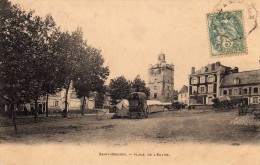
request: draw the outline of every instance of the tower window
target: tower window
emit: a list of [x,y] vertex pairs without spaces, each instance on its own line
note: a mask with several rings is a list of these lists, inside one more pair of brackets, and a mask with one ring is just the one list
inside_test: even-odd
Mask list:
[[154,93],[154,98],[157,98],[157,93]]

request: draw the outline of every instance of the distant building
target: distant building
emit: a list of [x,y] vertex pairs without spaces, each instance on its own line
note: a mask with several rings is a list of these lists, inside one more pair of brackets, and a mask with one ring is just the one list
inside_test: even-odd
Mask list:
[[165,58],[165,54],[161,53],[158,57],[158,62],[154,65],[150,65],[148,72],[149,72],[148,75],[149,79],[148,83],[150,90],[150,99],[160,100],[162,102],[173,102],[173,98],[174,92],[173,94],[174,88],[174,68],[173,64],[167,64]]
[[[49,108],[50,110],[54,109],[58,109],[63,110],[65,106],[65,96],[66,90],[64,89],[60,91],[53,95],[50,95],[49,98],[48,102]],[[78,98],[72,84],[72,82],[68,92],[68,109],[71,110],[77,110],[81,109],[81,108],[83,101],[83,100]],[[86,98],[86,105],[85,107],[89,109],[94,109],[95,105],[95,100],[92,98]]]
[[229,74],[238,72],[238,68],[237,67],[233,68],[222,65],[220,62],[215,62],[217,63],[210,64],[200,69],[195,71],[195,67],[192,67],[191,72],[189,76],[189,89],[188,87],[189,95],[189,105],[211,105],[213,104],[212,99],[213,99],[220,96],[220,84],[223,78],[224,77]]
[[104,106],[105,108],[111,106],[112,105],[111,100],[112,102],[110,91],[109,93],[110,89],[108,85],[105,85],[106,92],[104,96],[103,108]]
[[173,93],[173,102],[177,102],[178,100],[178,90],[174,90]]
[[[66,93],[65,89],[63,89],[60,91],[53,95],[49,95],[48,103],[48,107],[49,111],[62,111],[65,107],[65,93]],[[78,98],[77,97],[76,93],[73,88],[71,83],[71,85],[68,92],[68,107],[69,111],[78,110],[80,110],[83,102],[83,100]],[[46,110],[47,105],[46,103],[47,101],[46,96],[42,96],[44,97],[40,97],[38,101],[38,108],[39,112],[45,112]],[[94,109],[95,105],[95,100],[91,98],[86,98],[86,105],[85,107],[89,109]],[[34,108],[35,104],[33,100],[31,100],[30,103],[25,104],[25,106],[29,111],[33,106]],[[5,105],[5,111],[7,111],[8,107],[9,106]]]
[[188,99],[189,101],[188,96],[188,86],[184,85],[183,85],[179,93],[178,94],[178,101],[179,103],[186,104],[187,106],[188,102]]
[[254,104],[259,104],[260,102],[260,70],[252,70],[250,71],[246,71],[227,75],[224,77],[220,86],[220,93],[221,97],[226,95],[231,97],[231,99],[234,98],[242,99],[245,105]]
[[[63,91],[58,92],[54,95],[50,95],[49,98],[48,102],[49,108],[50,110],[54,109],[58,109],[63,110],[65,106],[65,89],[61,90]],[[76,93],[72,87],[71,87],[68,92],[68,109],[71,110],[77,110],[81,109],[81,108],[83,101],[83,100],[78,98],[76,94]],[[94,99],[90,98],[86,98],[86,105],[85,107],[89,109],[94,109],[95,105],[95,103]],[[39,105],[40,107],[40,104]]]

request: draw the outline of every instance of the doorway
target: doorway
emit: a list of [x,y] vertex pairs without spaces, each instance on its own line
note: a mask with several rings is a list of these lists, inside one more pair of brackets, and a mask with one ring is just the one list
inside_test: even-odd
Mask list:
[[243,105],[249,105],[249,99],[247,98],[243,98]]

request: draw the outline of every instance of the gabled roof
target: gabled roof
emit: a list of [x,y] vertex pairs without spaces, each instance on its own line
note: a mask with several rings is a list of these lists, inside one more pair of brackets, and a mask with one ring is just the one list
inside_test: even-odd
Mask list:
[[[252,71],[247,71],[236,73],[229,74],[224,77],[223,79],[220,87],[236,86],[251,85],[256,84],[254,85],[260,84],[260,70],[250,70]],[[239,83],[238,84],[234,84],[234,79],[239,79]]]
[[179,94],[186,93],[188,93],[188,87],[185,85],[184,84],[179,93]]
[[173,93],[173,95],[178,95],[178,90],[174,90]]

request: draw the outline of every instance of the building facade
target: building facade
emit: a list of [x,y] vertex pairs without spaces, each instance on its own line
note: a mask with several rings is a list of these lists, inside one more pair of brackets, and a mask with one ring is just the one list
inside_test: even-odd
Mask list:
[[230,96],[231,98],[238,99],[242,99],[244,104],[246,105],[253,104],[260,104],[260,70],[253,70],[249,71],[246,71],[227,75],[224,77],[220,87],[220,95],[223,96]]
[[232,73],[236,73],[238,72],[238,68],[237,67],[233,68],[222,65],[220,62],[215,62],[217,63],[210,64],[200,69],[195,71],[195,67],[192,67],[191,72],[189,76],[189,86],[188,90],[189,96],[189,105],[211,105],[213,104],[212,99],[213,99],[220,96],[220,84],[224,76],[225,76]]
[[[64,89],[60,91],[53,95],[50,95],[48,101],[48,105],[50,110],[54,109],[63,110],[65,107],[65,98],[66,90]],[[79,99],[77,96],[75,91],[74,91],[72,83],[68,91],[68,109],[71,110],[77,110],[81,109],[82,103],[83,103],[83,99]],[[89,109],[94,109],[95,105],[95,103],[94,99],[90,98],[86,98],[86,100],[85,107]]]
[[188,86],[184,85],[183,86],[178,94],[178,102],[182,104],[186,104],[187,106],[188,102],[188,99],[189,101],[188,96]]
[[[58,92],[54,95],[50,95],[48,101],[49,109],[58,109],[63,110],[65,106],[65,95],[66,91],[65,90],[61,90],[63,91]],[[68,93],[68,109],[71,110],[79,110],[81,108],[83,101],[82,99],[77,98],[77,96],[73,89],[70,89]],[[94,109],[95,105],[95,101],[94,100],[90,98],[91,99],[86,98],[86,106],[89,109]]]
[[161,53],[158,57],[158,62],[154,65],[150,65],[149,69],[148,70],[148,76],[149,78],[148,83],[150,90],[150,99],[158,100],[162,102],[173,102],[174,90],[174,68],[173,64],[167,64],[165,58],[165,54]]
[[[63,89],[62,90],[53,95],[49,95],[48,103],[48,107],[49,111],[62,111],[65,107],[65,95],[66,91],[67,90]],[[80,110],[83,102],[83,100],[78,98],[77,97],[76,93],[71,85],[68,92],[68,107],[69,111],[78,110]],[[40,113],[46,111],[47,103],[47,97],[45,96],[38,98],[38,109]],[[94,109],[95,105],[95,100],[91,98],[86,98],[86,102],[85,107],[87,107],[89,109]],[[29,110],[33,107],[34,109],[35,104],[33,100],[31,100],[30,103],[25,104],[24,107],[26,107],[27,110]],[[5,106],[5,111],[9,110],[8,109],[8,107],[6,104]]]

